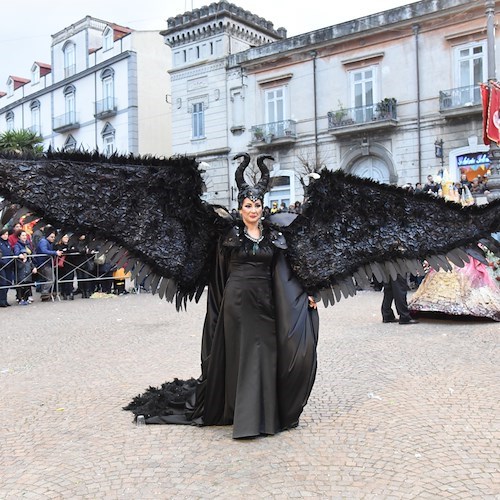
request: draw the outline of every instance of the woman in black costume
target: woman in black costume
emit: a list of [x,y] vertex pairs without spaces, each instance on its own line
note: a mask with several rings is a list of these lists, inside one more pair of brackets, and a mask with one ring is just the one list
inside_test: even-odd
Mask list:
[[236,179],[239,189],[238,201],[241,220],[235,223],[219,241],[216,259],[209,285],[207,310],[202,341],[202,376],[194,383],[177,381],[163,385],[161,389],[151,389],[126,407],[137,415],[144,414],[148,423],[189,423],[197,425],[233,425],[233,438],[247,438],[262,435],[272,435],[282,430],[297,426],[299,417],[311,391],[316,371],[316,349],[318,330],[318,317],[314,298],[306,293],[293,275],[284,256],[286,244],[283,234],[270,223],[262,220],[263,198],[269,184],[269,172],[262,159],[258,162],[262,175],[260,181],[253,187],[244,181],[243,173],[248,163],[247,157],[236,171]]

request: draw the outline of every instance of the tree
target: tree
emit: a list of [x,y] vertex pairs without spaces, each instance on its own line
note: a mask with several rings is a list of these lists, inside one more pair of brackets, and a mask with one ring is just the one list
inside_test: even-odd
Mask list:
[[24,129],[12,130],[3,132],[0,136],[0,151],[10,153],[20,154],[29,152],[32,153],[39,153],[43,152],[43,138],[34,132]]

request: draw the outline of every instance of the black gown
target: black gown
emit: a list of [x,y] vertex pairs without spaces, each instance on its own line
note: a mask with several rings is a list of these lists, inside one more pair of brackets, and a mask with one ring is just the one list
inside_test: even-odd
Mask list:
[[163,385],[161,389],[151,389],[124,408],[146,416],[146,423],[186,423],[198,425],[233,425],[233,438],[241,438],[275,434],[282,430],[295,427],[312,388],[316,371],[316,350],[318,331],[318,311],[309,308],[307,294],[294,277],[282,252],[286,246],[282,234],[266,228],[262,242],[256,244],[245,237],[241,226],[235,226],[220,242],[208,292],[207,313],[204,326],[201,357],[202,375],[197,381],[176,381]]

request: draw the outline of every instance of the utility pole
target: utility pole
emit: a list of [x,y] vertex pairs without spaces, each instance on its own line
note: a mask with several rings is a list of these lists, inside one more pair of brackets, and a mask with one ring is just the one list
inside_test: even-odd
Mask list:
[[[488,85],[492,82],[496,82],[495,43],[495,0],[485,0],[487,21],[487,52],[488,74]],[[489,203],[500,197],[500,147],[492,140],[489,147],[488,156],[490,160],[490,168],[491,174],[488,179],[488,191],[491,193],[486,196]],[[482,118],[487,120],[487,117]]]

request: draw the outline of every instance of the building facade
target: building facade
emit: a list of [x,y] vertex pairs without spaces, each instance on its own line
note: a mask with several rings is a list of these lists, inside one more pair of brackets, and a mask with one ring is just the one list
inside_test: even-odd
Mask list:
[[88,16],[53,35],[51,49],[51,65],[35,61],[31,68],[31,78],[9,77],[6,92],[0,93],[0,133],[6,130],[31,129],[43,137],[45,150],[48,146],[60,150],[71,150],[77,148],[91,151],[96,149],[107,154],[149,154],[161,156],[171,156],[171,107],[165,100],[170,91],[166,68],[170,67],[170,51],[156,31],[137,31]]
[[487,81],[487,34],[484,2],[465,0],[424,0],[404,6],[289,38],[283,28],[275,30],[270,22],[225,1],[194,10],[168,20],[168,28],[161,33],[172,51],[171,85],[174,153],[194,155],[206,165],[207,200],[231,207],[236,205],[235,168],[234,155],[241,151],[272,155],[274,183],[265,203],[275,201],[289,203],[302,199],[308,173],[323,166],[400,185],[425,181],[428,174],[436,176],[445,170],[454,180],[464,171],[470,179],[488,170],[487,146],[482,143],[482,112],[479,83]]

